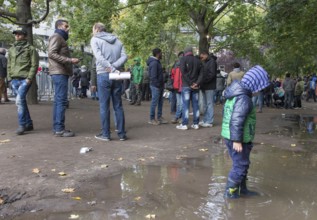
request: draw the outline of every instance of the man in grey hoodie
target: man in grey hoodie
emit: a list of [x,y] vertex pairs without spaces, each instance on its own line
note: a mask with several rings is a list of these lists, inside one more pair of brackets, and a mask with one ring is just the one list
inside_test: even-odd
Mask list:
[[[94,137],[94,138],[105,141],[110,141],[110,99],[112,99],[114,111],[115,111],[116,125],[118,135],[121,141],[126,140],[125,121],[124,112],[121,99],[122,81],[120,80],[109,80],[109,73],[122,69],[124,64],[127,60],[127,56],[124,48],[121,42],[115,35],[106,32],[105,25],[101,23],[96,23],[93,27],[93,36],[91,40],[91,47],[96,60],[97,81],[100,109],[100,116],[101,120],[102,132]],[[91,89],[92,91],[96,90],[96,85],[92,85]]]

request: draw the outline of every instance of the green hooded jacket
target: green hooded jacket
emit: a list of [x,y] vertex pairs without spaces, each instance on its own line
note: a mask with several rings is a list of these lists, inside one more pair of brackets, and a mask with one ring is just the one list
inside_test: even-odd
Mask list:
[[8,80],[14,79],[15,78],[28,79],[32,80],[37,72],[39,64],[39,57],[38,53],[35,48],[26,41],[16,41],[13,45],[9,50],[8,55],[8,68],[7,66],[8,74]]
[[134,84],[141,84],[143,80],[143,67],[141,65],[141,60],[140,58],[136,58],[133,60],[137,62],[136,63],[133,67],[132,69],[133,81]]

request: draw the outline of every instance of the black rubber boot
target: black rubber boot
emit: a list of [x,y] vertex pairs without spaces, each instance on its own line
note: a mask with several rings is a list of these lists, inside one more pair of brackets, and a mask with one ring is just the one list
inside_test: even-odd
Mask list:
[[240,185],[240,194],[244,196],[257,196],[260,194],[254,191],[251,191],[247,189],[247,177],[245,177],[242,181]]
[[232,199],[236,199],[240,198],[240,184],[238,184],[229,179],[228,178],[226,189],[224,196],[224,198]]

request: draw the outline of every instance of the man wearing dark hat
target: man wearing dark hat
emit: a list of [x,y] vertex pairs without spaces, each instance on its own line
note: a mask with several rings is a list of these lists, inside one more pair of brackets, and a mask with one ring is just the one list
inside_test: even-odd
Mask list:
[[16,102],[18,114],[18,120],[19,126],[16,132],[17,135],[22,135],[25,131],[29,131],[33,130],[33,122],[30,116],[27,104],[26,97],[28,91],[31,85],[33,79],[37,71],[39,63],[39,57],[37,52],[35,48],[27,42],[27,32],[25,28],[19,28],[13,31],[13,33],[15,36],[15,42],[9,50],[8,55],[8,79],[11,83],[13,89],[17,95],[16,98]]
[[80,62],[79,59],[70,57],[70,50],[67,44],[68,37],[69,27],[68,21],[64,20],[57,20],[55,24],[56,29],[54,34],[49,38],[48,51],[49,71],[53,81],[55,93],[54,97],[53,112],[53,127],[54,135],[58,137],[73,137],[75,134],[71,131],[65,129],[65,114],[68,102],[67,98],[68,86],[68,80],[70,75],[71,77],[73,73],[73,69],[72,65]]

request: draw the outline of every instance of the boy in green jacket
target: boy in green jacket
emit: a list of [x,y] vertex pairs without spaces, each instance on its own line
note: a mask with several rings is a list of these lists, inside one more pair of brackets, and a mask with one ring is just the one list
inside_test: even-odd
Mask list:
[[137,57],[134,60],[135,63],[132,69],[133,80],[131,84],[131,103],[129,104],[134,105],[141,105],[142,94],[141,91],[141,86],[143,79],[143,67],[141,64],[141,59]]
[[32,81],[34,77],[37,72],[39,64],[39,57],[37,52],[35,48],[27,42],[27,30],[24,28],[19,28],[13,32],[16,41],[9,50],[8,55],[8,79],[11,83],[13,89],[17,95],[16,97],[16,101],[18,116],[18,120],[19,126],[15,133],[18,135],[22,135],[26,131],[33,131],[33,122],[30,115],[27,104],[26,97],[28,91],[31,85]]

